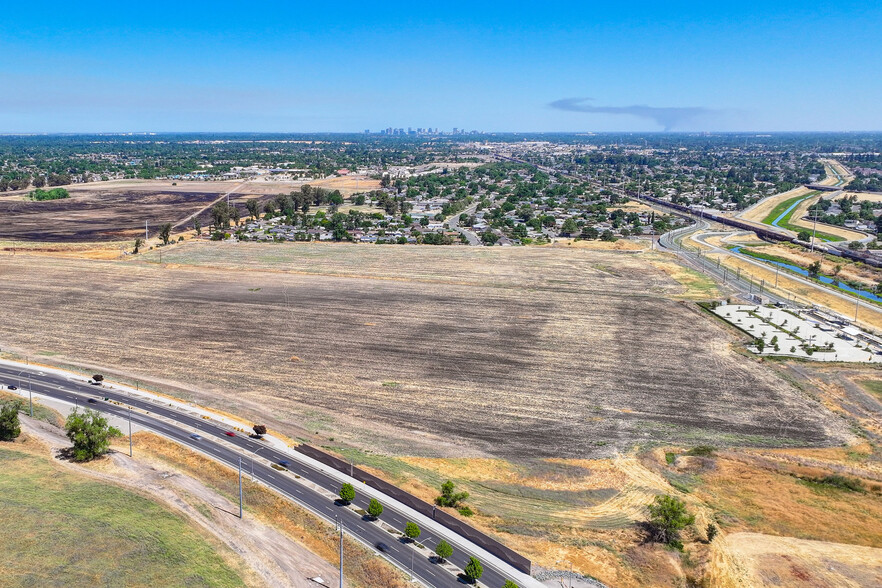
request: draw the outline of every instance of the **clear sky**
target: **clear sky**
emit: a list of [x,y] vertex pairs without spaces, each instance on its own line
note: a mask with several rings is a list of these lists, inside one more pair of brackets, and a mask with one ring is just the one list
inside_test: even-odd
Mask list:
[[0,20],[0,132],[231,131],[357,131],[390,127],[454,127],[492,131],[812,130],[882,130],[882,4],[872,1],[660,2],[375,2],[166,2],[33,1],[4,3]]

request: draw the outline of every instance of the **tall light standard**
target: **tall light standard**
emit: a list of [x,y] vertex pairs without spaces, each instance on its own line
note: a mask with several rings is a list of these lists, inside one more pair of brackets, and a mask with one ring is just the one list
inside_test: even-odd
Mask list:
[[343,523],[340,519],[339,540],[339,566],[340,564],[339,573],[339,588],[343,588]]
[[243,517],[243,501],[242,478],[242,460],[239,456],[238,480],[239,484],[239,518],[242,519]]
[[132,446],[132,435],[131,412],[131,405],[129,405],[128,408],[128,420],[129,430],[130,452],[130,457],[133,457]]
[[[31,375],[32,374],[28,373],[28,378],[29,400],[29,415],[32,419],[33,415],[32,395],[31,382]],[[22,381],[21,374],[27,370],[21,370],[18,375],[19,385],[19,389],[21,389]]]
[[252,482],[256,481],[255,480],[254,473],[254,457],[256,457],[258,452],[261,450],[267,448],[265,447],[261,447],[256,450],[255,450],[251,459],[251,472]]
[[813,227],[812,240],[811,245],[810,252],[813,252],[816,232],[817,220],[819,208],[820,197],[818,203],[816,203],[814,219]]

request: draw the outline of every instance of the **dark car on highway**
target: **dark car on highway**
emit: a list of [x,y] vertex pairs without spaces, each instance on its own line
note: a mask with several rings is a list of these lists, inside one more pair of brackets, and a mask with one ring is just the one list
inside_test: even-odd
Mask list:
[[195,440],[199,440],[202,438],[201,435],[197,434],[198,433],[194,433],[190,435],[190,439],[191,438]]
[[286,468],[290,466],[290,462],[287,460],[280,460],[277,464]]
[[381,552],[388,552],[390,549],[388,545],[382,542],[376,544],[376,548]]
[[13,385],[11,385],[6,387],[10,390],[17,390],[17,387]]

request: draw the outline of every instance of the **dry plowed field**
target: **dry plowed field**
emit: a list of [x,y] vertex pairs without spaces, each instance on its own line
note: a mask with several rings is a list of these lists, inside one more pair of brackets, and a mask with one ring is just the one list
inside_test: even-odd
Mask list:
[[682,288],[636,254],[541,248],[402,247],[188,242],[164,250],[162,266],[150,255],[123,263],[19,256],[0,256],[0,297],[3,301],[2,346],[37,352],[61,362],[79,360],[142,378],[149,375],[192,391],[191,396],[218,407],[260,418],[293,436],[319,433],[366,447],[408,454],[583,457],[602,455],[646,441],[725,444],[827,444],[846,437],[841,422],[761,364],[731,351],[732,335],[689,303],[670,299]]
[[104,191],[72,192],[70,198],[57,200],[36,202],[24,200],[21,196],[0,198],[0,217],[4,218],[0,226],[0,239],[58,243],[69,242],[122,241],[144,235],[145,221],[149,224],[151,235],[155,234],[158,226],[166,222],[174,223],[199,210],[219,197],[221,193],[203,192],[123,191]]

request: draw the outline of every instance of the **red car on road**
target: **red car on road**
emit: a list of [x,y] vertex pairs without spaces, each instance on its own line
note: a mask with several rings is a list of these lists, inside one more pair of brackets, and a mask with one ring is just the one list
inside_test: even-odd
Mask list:
[[224,433],[226,434],[225,435],[232,437],[234,437],[236,436],[234,432],[228,431]]

